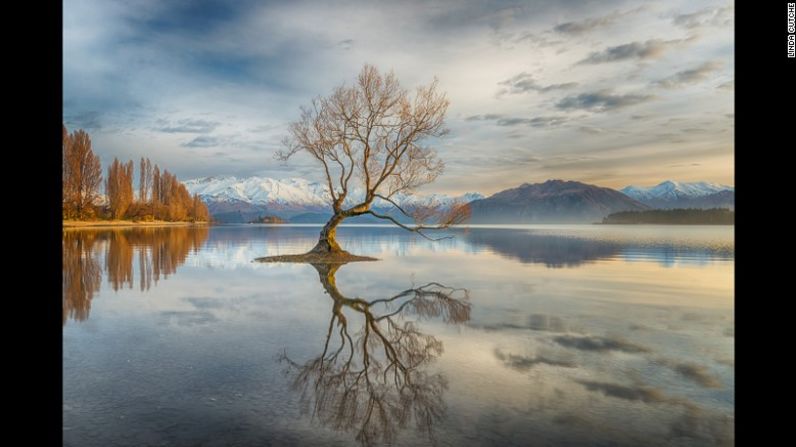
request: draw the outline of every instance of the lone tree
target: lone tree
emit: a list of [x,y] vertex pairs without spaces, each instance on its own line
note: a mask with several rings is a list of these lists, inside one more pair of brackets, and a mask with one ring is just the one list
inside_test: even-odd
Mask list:
[[[341,248],[335,238],[337,226],[346,218],[368,214],[430,239],[424,231],[446,228],[469,217],[469,208],[461,203],[446,207],[400,206],[395,195],[410,195],[417,187],[433,182],[443,171],[444,165],[433,149],[423,144],[428,139],[445,135],[444,119],[449,103],[444,93],[439,92],[436,78],[428,85],[417,88],[413,98],[401,87],[393,72],[383,75],[373,66],[365,65],[353,86],[340,85],[328,97],[316,97],[309,107],[302,107],[300,118],[289,125],[289,136],[283,142],[285,149],[275,155],[283,161],[300,152],[306,152],[320,163],[327,185],[333,214],[320,233],[318,243],[307,255],[318,257],[344,257],[351,256]],[[376,199],[412,220],[412,224],[405,224],[389,214],[380,214],[371,209]]]

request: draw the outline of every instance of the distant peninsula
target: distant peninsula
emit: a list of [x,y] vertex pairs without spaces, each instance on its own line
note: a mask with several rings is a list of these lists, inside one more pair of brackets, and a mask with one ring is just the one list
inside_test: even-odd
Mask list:
[[603,219],[602,224],[654,224],[677,225],[734,225],[734,211],[724,208],[702,209],[695,209],[660,209],[640,211],[627,211],[612,213]]
[[249,222],[249,223],[254,224],[283,224],[287,222],[283,219],[276,216],[261,216]]

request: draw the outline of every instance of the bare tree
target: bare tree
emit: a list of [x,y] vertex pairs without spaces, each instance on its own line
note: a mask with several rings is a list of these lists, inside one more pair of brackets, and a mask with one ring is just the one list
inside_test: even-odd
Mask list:
[[69,136],[64,125],[63,130],[63,165],[62,169],[63,177],[63,204],[65,213],[68,217],[85,218],[97,199],[102,181],[102,172],[99,157],[93,153],[89,136],[84,130],[77,130]]
[[[394,200],[397,194],[411,194],[416,188],[432,182],[443,172],[444,164],[437,156],[434,150],[422,144],[428,139],[445,135],[444,119],[449,103],[444,93],[439,93],[436,79],[428,85],[417,88],[413,98],[401,87],[393,72],[382,76],[374,66],[365,65],[353,86],[340,85],[330,96],[315,98],[309,107],[302,107],[300,119],[289,126],[290,136],[284,140],[285,150],[277,152],[277,159],[286,160],[298,152],[306,152],[321,164],[328,188],[333,214],[322,230],[318,242],[310,253],[324,254],[345,253],[335,239],[337,226],[346,218],[367,214],[392,222],[400,227],[427,237],[425,230],[446,228],[452,224],[459,223],[470,214],[466,205],[457,205],[444,209],[438,208],[402,207]],[[404,224],[391,215],[378,213],[370,209],[377,198],[413,221],[412,225]]]

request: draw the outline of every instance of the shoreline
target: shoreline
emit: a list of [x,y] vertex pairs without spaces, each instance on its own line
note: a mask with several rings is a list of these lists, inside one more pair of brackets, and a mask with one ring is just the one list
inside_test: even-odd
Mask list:
[[122,220],[104,221],[85,221],[63,220],[62,225],[64,229],[75,228],[79,228],[126,227],[147,227],[170,226],[209,226],[209,222],[181,222],[159,221],[144,222],[142,221],[135,222]]

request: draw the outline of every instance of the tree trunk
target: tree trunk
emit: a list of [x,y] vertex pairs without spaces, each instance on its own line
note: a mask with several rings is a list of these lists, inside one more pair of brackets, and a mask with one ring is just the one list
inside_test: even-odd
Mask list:
[[328,221],[320,232],[319,239],[315,247],[311,251],[311,253],[319,253],[323,254],[334,253],[345,253],[345,252],[336,241],[336,227],[347,217],[342,214],[336,213]]

